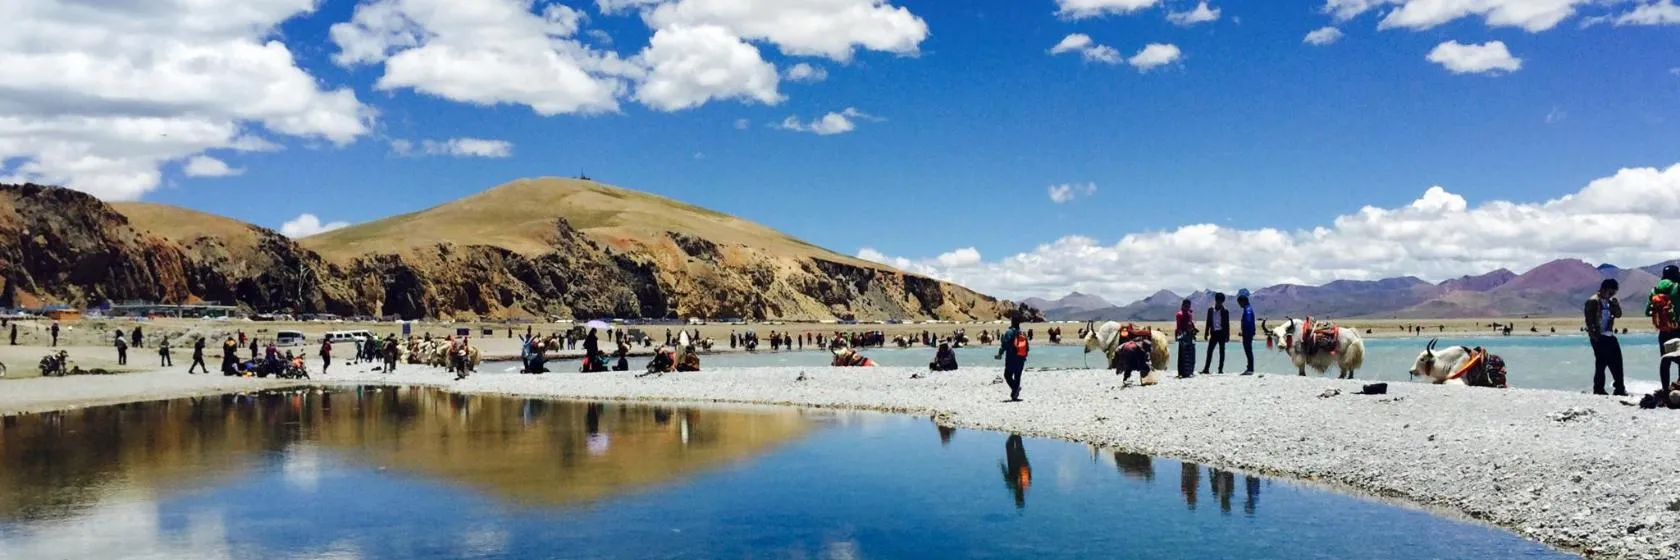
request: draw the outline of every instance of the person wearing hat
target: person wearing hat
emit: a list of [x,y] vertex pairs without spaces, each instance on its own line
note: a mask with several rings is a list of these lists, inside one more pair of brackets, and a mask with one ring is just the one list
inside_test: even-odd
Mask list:
[[1251,306],[1249,289],[1238,290],[1237,301],[1242,310],[1240,322],[1240,334],[1247,365],[1242,375],[1253,375],[1255,371],[1254,363],[1253,342],[1257,331],[1254,311]]
[[[1670,317],[1664,317],[1661,319],[1672,319],[1673,308],[1655,309],[1652,304],[1657,301],[1658,296],[1665,296],[1668,302],[1680,302],[1680,266],[1669,264],[1662,269],[1661,279],[1652,290],[1648,299],[1645,315],[1652,318],[1655,313],[1671,313]],[[1657,342],[1660,353],[1665,353],[1664,346],[1668,341],[1680,339],[1680,329],[1659,329]],[[1655,325],[1674,324],[1674,320],[1662,321],[1653,320]]]
[[1614,396],[1627,396],[1624,381],[1622,352],[1617,338],[1614,323],[1623,314],[1616,296],[1620,284],[1614,279],[1604,279],[1598,291],[1585,302],[1584,309],[1585,326],[1594,354],[1594,394],[1605,395],[1605,371],[1609,370],[1614,382]]

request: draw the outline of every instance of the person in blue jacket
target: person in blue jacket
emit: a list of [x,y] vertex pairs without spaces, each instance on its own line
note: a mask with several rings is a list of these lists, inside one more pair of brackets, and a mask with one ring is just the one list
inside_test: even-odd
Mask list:
[[1001,336],[1001,346],[995,359],[1003,359],[1005,363],[1004,379],[1009,386],[1011,391],[1010,402],[1020,402],[1021,378],[1027,356],[1028,342],[1020,327],[1021,320],[1018,314],[1011,317],[1011,325]]
[[1255,371],[1253,347],[1253,342],[1256,335],[1256,327],[1255,314],[1250,302],[1250,292],[1246,289],[1240,289],[1237,296],[1238,305],[1242,308],[1240,330],[1242,345],[1247,361],[1247,366],[1242,375],[1253,375]]

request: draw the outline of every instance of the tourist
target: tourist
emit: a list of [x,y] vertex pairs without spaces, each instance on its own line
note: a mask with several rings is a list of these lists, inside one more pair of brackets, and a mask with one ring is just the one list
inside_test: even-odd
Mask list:
[[[249,348],[252,360],[257,360],[259,357],[259,348],[257,340],[253,337],[250,340]],[[326,343],[325,339],[323,342]]]
[[1217,348],[1219,357],[1219,365],[1216,373],[1222,374],[1225,360],[1225,351],[1229,338],[1229,313],[1224,304],[1225,300],[1225,293],[1214,293],[1214,305],[1208,309],[1206,323],[1208,331],[1205,335],[1209,343],[1205,362],[1201,374],[1208,374]]
[[60,324],[56,321],[51,325],[50,332],[52,341],[51,346],[57,348],[60,330]]
[[1179,362],[1178,369],[1180,378],[1189,378],[1194,377],[1195,345],[1196,328],[1194,323],[1191,300],[1183,299],[1179,310],[1175,315],[1175,338],[1178,342]]
[[172,367],[172,352],[167,337],[164,337],[160,342],[158,349],[161,363],[159,367]]
[[119,335],[115,340],[115,345],[118,357],[117,362],[118,365],[126,365],[127,361],[127,351],[129,347],[128,343]]
[[1680,303],[1680,266],[1670,264],[1663,267],[1661,278],[1649,295],[1645,315],[1651,317],[1658,332],[1657,343],[1659,354],[1663,353],[1663,347],[1669,340],[1680,339],[1680,317],[1675,314]]
[[589,364],[588,371],[592,372],[597,371],[606,371],[606,367],[601,357],[596,329],[590,329],[584,340],[585,358]]
[[959,369],[955,353],[950,346],[948,342],[941,341],[936,352],[935,360],[929,364],[930,371],[955,371]]
[[331,361],[332,348],[330,340],[323,338],[319,352],[323,365],[321,373],[325,375],[328,371]]
[[237,366],[237,358],[236,354],[239,346],[234,337],[230,336],[224,342],[222,346],[222,372],[224,376],[234,376],[238,375]]
[[1006,458],[1001,470],[1007,486],[1012,492],[1017,508],[1024,508],[1026,491],[1030,488],[1032,475],[1030,464],[1025,453],[1023,440],[1021,436],[1012,434],[1006,440]]
[[1614,379],[1614,396],[1626,396],[1624,381],[1622,353],[1615,333],[1614,322],[1623,315],[1619,302],[1615,297],[1620,284],[1614,279],[1605,279],[1596,293],[1585,302],[1584,315],[1588,335],[1594,355],[1594,394],[1605,395],[1605,372],[1607,368]]
[[203,336],[198,336],[195,341],[193,348],[193,361],[189,368],[189,374],[193,374],[195,368],[203,368],[203,372],[207,374],[208,369],[204,361],[204,354],[205,340]]
[[1250,292],[1245,288],[1238,291],[1238,303],[1242,310],[1240,331],[1242,343],[1247,365],[1242,375],[1253,375],[1255,372],[1253,346],[1253,342],[1256,335],[1256,327],[1255,314],[1250,302]]
[[394,373],[397,365],[399,354],[399,345],[394,335],[389,335],[383,345],[384,373]]
[[141,326],[137,325],[132,330],[131,339],[132,337],[132,346],[135,348],[142,348],[143,335]]
[[10,325],[10,332],[9,336],[10,340],[10,346],[17,346],[17,337],[18,331],[16,323]]
[[1019,314],[1012,314],[1010,320],[1011,327],[1001,336],[1001,345],[994,359],[1005,359],[1004,378],[1011,391],[1010,402],[1020,402],[1019,396],[1021,389],[1021,379],[1028,353],[1028,341],[1020,329],[1021,319]]

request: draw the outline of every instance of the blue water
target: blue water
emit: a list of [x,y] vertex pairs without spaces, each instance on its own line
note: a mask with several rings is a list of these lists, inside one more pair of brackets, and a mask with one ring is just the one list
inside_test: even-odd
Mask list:
[[[1482,346],[1504,358],[1511,374],[1510,383],[1516,387],[1582,392],[1591,390],[1593,356],[1586,338],[1580,335],[1533,336],[1441,337],[1439,346]],[[1365,340],[1367,351],[1364,367],[1355,374],[1360,379],[1393,382],[1410,381],[1408,373],[1429,338],[1376,338]],[[1631,334],[1621,336],[1629,391],[1648,392],[1659,386],[1658,352],[1655,334]],[[703,357],[702,367],[827,367],[833,356],[822,352],[779,352],[761,351],[754,353],[726,353]],[[1102,367],[1104,360],[1101,354],[1085,355],[1081,346],[1054,346],[1041,343],[1033,348],[1028,368],[1060,369]],[[864,354],[883,366],[924,367],[933,360],[933,350],[924,347],[908,349],[888,348],[865,350]],[[1294,367],[1282,353],[1266,349],[1262,339],[1255,342],[1256,371],[1295,374]],[[1001,369],[1001,362],[992,359],[997,349],[969,347],[957,350],[961,366]],[[1228,345],[1224,372],[1240,373],[1246,365],[1240,342]],[[1197,372],[1206,359],[1207,344],[1198,342]],[[553,370],[573,371],[577,366],[555,361]],[[647,359],[632,359],[632,368],[643,368]],[[517,364],[499,368],[517,372]],[[1218,371],[1217,355],[1211,371]],[[1319,375],[1309,368],[1308,375]],[[1336,375],[1333,367],[1328,375]]]
[[432,390],[388,389],[167,401],[7,419],[0,427],[0,558],[1229,558],[1569,558],[1503,531],[1369,499],[1341,495],[1294,483],[1068,443],[938,427],[923,419],[859,413],[661,408],[456,396]]

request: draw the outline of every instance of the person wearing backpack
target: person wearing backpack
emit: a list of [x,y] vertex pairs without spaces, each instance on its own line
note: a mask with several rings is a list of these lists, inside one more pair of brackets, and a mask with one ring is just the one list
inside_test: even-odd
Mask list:
[[1660,355],[1663,347],[1669,340],[1680,339],[1680,310],[1676,310],[1680,303],[1680,266],[1671,264],[1662,268],[1662,277],[1650,293],[1645,313],[1651,320],[1658,333],[1657,343]]
[[1019,314],[1013,314],[1010,319],[1011,325],[1001,336],[1001,346],[995,358],[1005,360],[1004,378],[1011,391],[1010,402],[1020,402],[1021,379],[1029,349],[1029,342],[1020,329],[1021,320]]

